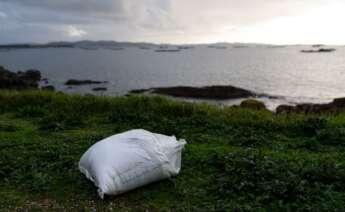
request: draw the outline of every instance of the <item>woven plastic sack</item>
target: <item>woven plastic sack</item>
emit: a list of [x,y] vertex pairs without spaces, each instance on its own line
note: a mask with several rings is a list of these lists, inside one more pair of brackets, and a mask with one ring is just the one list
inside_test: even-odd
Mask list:
[[98,194],[103,200],[104,194],[111,195],[117,195],[150,183],[175,176],[179,173],[181,166],[181,153],[187,141],[183,140],[178,140],[173,136],[168,136],[152,133],[142,129],[138,129],[115,135],[98,142],[88,149],[81,158],[79,162],[79,168],[82,173],[98,187]]

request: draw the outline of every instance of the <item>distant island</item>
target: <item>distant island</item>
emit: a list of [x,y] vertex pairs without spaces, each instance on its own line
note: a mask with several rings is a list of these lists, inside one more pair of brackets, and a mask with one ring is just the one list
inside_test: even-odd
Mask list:
[[75,46],[72,44],[63,44],[53,43],[49,43],[47,44],[10,44],[0,45],[0,49],[20,49],[37,48],[72,48]]
[[101,49],[115,51],[119,51],[124,50],[128,48],[135,48],[143,50],[152,50],[159,53],[174,52],[179,52],[185,50],[192,50],[195,48],[206,48],[222,50],[233,49],[251,48],[252,47],[273,49],[289,47],[297,47],[299,46],[307,48],[309,47],[313,49],[301,49],[300,52],[305,53],[327,53],[336,51],[336,49],[332,47],[326,48],[324,44],[304,45],[301,44],[297,45],[282,45],[274,44],[252,43],[233,43],[221,42],[211,43],[189,44],[163,44],[144,42],[123,42],[102,40],[100,41],[83,40],[81,41],[70,42],[68,41],[63,41],[44,43],[22,43],[4,44],[0,44],[0,51],[6,51],[20,49],[36,49],[59,48],[73,48],[92,51]]
[[321,49],[313,50],[301,50],[302,53],[328,53],[336,51],[336,49],[332,48],[319,48]]
[[84,40],[86,41],[67,42],[63,41],[59,42],[53,42],[42,44],[32,44],[28,43],[20,44],[4,44],[0,45],[0,49],[18,49],[39,48],[79,48],[91,50],[93,49],[104,48],[112,49],[118,50],[124,48],[122,47],[127,47],[140,46],[145,48],[149,48],[150,47],[155,46],[155,44],[145,43],[133,43],[127,42],[105,41],[90,41]]

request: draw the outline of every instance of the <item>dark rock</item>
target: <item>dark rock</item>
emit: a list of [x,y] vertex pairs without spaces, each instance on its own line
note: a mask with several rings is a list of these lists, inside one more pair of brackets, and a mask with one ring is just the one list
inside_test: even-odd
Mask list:
[[300,111],[305,113],[309,113],[317,109],[315,108],[319,106],[315,104],[298,104],[300,105],[296,105],[295,108],[296,111]]
[[27,70],[29,71],[15,73],[8,70],[1,66],[0,67],[0,89],[14,89],[18,90],[27,89],[37,89],[38,87],[39,82],[41,79],[41,75],[40,71],[36,70]]
[[41,90],[51,91],[55,91],[55,87],[51,85],[47,85],[49,86],[45,86],[41,87]]
[[256,110],[267,110],[267,109],[264,103],[260,101],[253,99],[247,99],[249,100],[245,100],[241,102],[240,106],[243,108],[251,109]]
[[334,99],[331,103],[323,104],[301,104],[294,106],[281,105],[276,109],[276,113],[278,114],[295,112],[296,113],[307,113],[305,114],[312,113],[336,113],[345,111],[345,98],[337,98],[339,99]]
[[41,75],[40,71],[36,70],[28,70],[25,72],[18,72],[18,76],[25,80],[28,80],[37,82],[41,80]]
[[302,104],[295,106],[295,112],[304,113],[308,114],[309,113],[326,113],[330,112],[331,113],[339,111],[342,108],[336,106],[332,104],[334,103],[330,103],[328,104]]
[[96,84],[100,84],[107,83],[107,81],[101,81],[85,80],[79,80],[72,79],[68,80],[65,84],[66,85],[81,85]]
[[140,94],[145,93],[150,91],[150,89],[136,89],[132,90],[128,93],[133,94]]
[[337,50],[333,48],[325,49],[327,48],[322,48],[317,51],[319,52],[333,52]]
[[332,104],[337,107],[345,107],[345,98],[337,98],[333,100]]
[[92,89],[94,91],[105,91],[108,89],[105,87],[97,87]]
[[128,94],[144,94],[142,93],[167,95],[175,97],[190,98],[206,99],[215,100],[221,100],[241,98],[256,97],[265,97],[271,99],[276,99],[280,97],[278,97],[269,95],[261,93],[255,93],[251,91],[228,85],[230,86],[217,86],[195,87],[186,86],[166,87],[160,87],[145,89],[139,89],[131,90]]
[[149,89],[150,92],[156,94],[160,94],[172,96],[177,97],[195,98],[204,99],[228,99],[243,98],[252,97],[256,95],[250,91],[244,89],[231,86],[216,86],[198,87],[178,86],[176,87],[166,87]]

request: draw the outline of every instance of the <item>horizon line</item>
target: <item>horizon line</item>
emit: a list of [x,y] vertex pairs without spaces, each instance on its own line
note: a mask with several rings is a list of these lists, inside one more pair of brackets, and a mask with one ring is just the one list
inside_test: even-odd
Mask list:
[[223,41],[199,43],[171,43],[159,42],[137,41],[128,41],[106,40],[91,40],[86,39],[82,40],[78,40],[70,41],[65,40],[42,42],[16,42],[0,43],[0,46],[9,45],[45,45],[53,43],[64,43],[62,42],[68,43],[89,42],[113,42],[120,43],[143,44],[164,45],[178,45],[176,46],[183,45],[200,45],[221,44],[237,44],[258,45],[266,45],[285,46],[293,46],[314,45],[321,45],[336,46],[340,46],[345,45],[345,44],[339,44],[321,43],[323,42],[317,43],[297,43],[289,44],[268,43],[262,42],[264,43],[256,42],[237,42]]

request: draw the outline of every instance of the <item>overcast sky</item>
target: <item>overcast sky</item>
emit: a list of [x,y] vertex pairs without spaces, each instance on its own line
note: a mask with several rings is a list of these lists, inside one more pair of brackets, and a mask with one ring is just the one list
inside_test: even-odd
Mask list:
[[159,43],[202,43],[227,41],[228,42],[252,42],[286,44],[306,43],[345,44],[345,0],[0,0],[0,43],[27,42],[43,42],[65,40],[106,40],[129,41],[143,41]]

